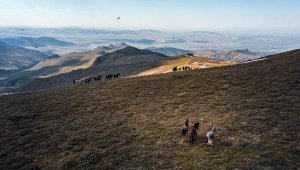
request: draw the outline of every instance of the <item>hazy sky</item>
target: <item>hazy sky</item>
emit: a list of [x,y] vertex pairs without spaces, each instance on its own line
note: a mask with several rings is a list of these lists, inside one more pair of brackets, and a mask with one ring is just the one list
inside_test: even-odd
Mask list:
[[[96,27],[122,29],[148,29],[171,30],[191,30],[214,29],[218,30],[227,29],[300,29],[300,0],[0,0],[0,26],[52,26],[50,27],[63,26]],[[120,20],[115,19],[120,16]]]

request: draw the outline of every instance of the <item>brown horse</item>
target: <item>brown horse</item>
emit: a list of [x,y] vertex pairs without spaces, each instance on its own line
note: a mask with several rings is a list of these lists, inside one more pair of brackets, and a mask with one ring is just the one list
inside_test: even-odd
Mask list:
[[189,141],[192,145],[193,144],[197,137],[197,130],[199,129],[199,125],[201,125],[197,122],[198,123],[195,123],[193,127],[189,128],[186,125],[181,128],[181,140],[182,144],[184,142],[186,137],[187,137],[191,140]]
[[199,123],[197,123],[199,122],[195,123],[191,130],[190,129],[189,134],[190,144],[193,144],[197,137],[197,131],[199,128]]

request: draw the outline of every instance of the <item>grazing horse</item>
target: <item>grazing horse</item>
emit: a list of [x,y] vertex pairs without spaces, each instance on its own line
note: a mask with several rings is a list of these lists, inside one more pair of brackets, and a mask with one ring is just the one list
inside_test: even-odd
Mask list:
[[111,74],[107,75],[106,76],[106,80],[108,80],[112,78],[114,76]]
[[195,123],[192,129],[189,134],[190,142],[190,144],[193,144],[197,137],[197,131],[199,128],[199,123],[197,123],[199,122]]
[[182,138],[186,136],[188,132],[189,131],[187,126],[183,126],[181,130],[181,138]]
[[100,75],[96,77],[85,77],[81,79],[77,80],[73,80],[73,85],[87,84],[92,82],[93,81],[100,81],[102,79],[102,75]]
[[102,75],[98,75],[97,77],[94,77],[94,81],[100,81],[102,79]]
[[211,145],[212,147],[213,143],[212,143],[216,132],[217,128],[218,127],[214,126],[211,131],[208,132],[206,136],[207,138],[207,145]]
[[119,78],[120,74],[120,73],[113,75],[114,79]]
[[74,80],[73,83],[75,85],[85,84],[90,82],[92,78],[88,77],[84,77],[86,78],[83,78],[79,80]]
[[181,128],[181,140],[183,143],[186,136],[187,135],[189,130],[188,129],[189,127],[188,122],[189,124],[189,119],[186,119],[184,126]]
[[92,78],[93,77],[88,77],[84,79],[84,81],[86,84],[91,82]]
[[178,70],[177,66],[172,69],[174,73],[175,72]]

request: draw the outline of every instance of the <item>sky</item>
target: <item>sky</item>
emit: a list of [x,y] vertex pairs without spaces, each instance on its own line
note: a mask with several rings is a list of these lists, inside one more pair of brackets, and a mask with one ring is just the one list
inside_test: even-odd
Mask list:
[[[300,29],[300,0],[0,0],[0,26],[23,26],[56,27],[73,26],[82,27],[92,27],[112,29],[145,29],[168,30],[223,30],[234,29],[238,30],[249,29],[275,30],[286,29]],[[117,21],[116,17],[122,17]]]

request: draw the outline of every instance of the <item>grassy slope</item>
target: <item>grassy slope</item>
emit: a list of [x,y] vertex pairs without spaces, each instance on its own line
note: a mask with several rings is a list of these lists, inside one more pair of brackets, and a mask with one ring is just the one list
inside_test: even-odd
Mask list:
[[6,87],[10,87],[15,86],[15,88],[31,82],[38,78],[42,77],[46,77],[65,73],[73,71],[71,70],[82,69],[87,68],[91,66],[94,61],[99,55],[98,53],[94,52],[88,52],[90,53],[85,53],[73,54],[75,53],[68,54],[58,58],[52,58],[44,60],[40,62],[36,65],[24,71],[14,73],[7,77],[8,78],[0,82],[0,86]]
[[39,62],[38,64],[31,68],[26,71],[34,71],[42,69],[47,67],[50,68],[52,67],[57,69],[56,73],[49,69],[49,72],[39,76],[42,77],[48,77],[64,73],[70,72],[74,70],[83,69],[85,69],[91,66],[97,57],[99,57],[100,53],[101,52],[95,51],[88,51],[90,52],[73,53],[67,54],[57,58],[52,58]]
[[[300,108],[299,102],[300,90],[299,85],[300,51],[294,51],[271,59],[247,64],[202,70],[197,70],[144,77],[117,80],[41,92],[19,94],[0,97],[0,169],[27,167],[54,168],[111,168],[197,168],[208,169],[257,168],[295,169],[299,168],[300,156],[299,136],[300,122],[299,118]],[[179,144],[179,131],[187,117],[193,122],[200,121],[199,138],[194,146]],[[204,137],[213,125],[217,125],[219,129],[213,148],[206,146]]]
[[160,74],[168,72],[172,72],[172,68],[176,66],[189,66],[193,68],[200,68],[200,65],[193,65],[194,62],[204,63],[209,64],[205,67],[218,67],[222,66],[236,64],[231,61],[227,61],[215,60],[199,57],[188,58],[184,56],[173,57],[171,58],[161,56],[149,55],[149,59],[144,59],[148,57],[147,55],[136,55],[136,58],[143,58],[139,60],[143,61],[138,63],[138,59],[123,59],[127,57],[133,57],[130,55],[125,55],[124,58],[122,57],[123,62],[132,62],[132,64],[125,63],[111,66],[110,63],[114,63],[117,61],[111,61],[104,63],[100,66],[84,69],[73,71],[69,73],[59,75],[41,79],[37,79],[21,87],[18,91],[32,91],[53,88],[68,86],[72,85],[73,80],[80,79],[84,77],[101,75],[114,74],[121,73],[121,77],[134,77],[151,75],[156,74]]
[[[94,62],[96,58],[103,55],[126,47],[126,44],[120,43],[122,44],[111,45],[107,47],[100,46],[92,50],[81,52],[74,52],[66,54],[60,56],[56,55],[42,61],[31,67],[26,70],[12,73],[6,76],[7,78],[0,81],[0,93],[3,92],[11,92],[29,83],[29,87],[37,86],[34,81],[37,79],[39,80],[36,82],[43,81],[38,78],[46,78],[52,76],[70,73],[73,71],[86,69],[90,67]],[[56,81],[63,78],[58,76],[57,80],[54,77],[56,87],[61,87],[63,83]],[[68,84],[77,78],[70,80],[68,78]],[[9,89],[11,88],[11,90],[5,91],[5,87]],[[45,82],[44,84],[51,84],[51,82]],[[49,85],[48,86],[42,88],[49,88]],[[1,86],[4,90],[1,91]]]
[[161,64],[157,67],[147,70],[132,76],[130,77],[143,76],[158,74],[173,72],[173,68],[176,67],[181,68],[184,66],[188,66],[193,69],[195,68],[200,69],[204,69],[200,66],[204,66],[204,68],[220,67],[224,66],[233,65],[237,63],[233,61],[216,60],[207,58],[199,57],[186,57],[185,55],[183,56],[178,56],[169,58],[166,60],[161,62]]

